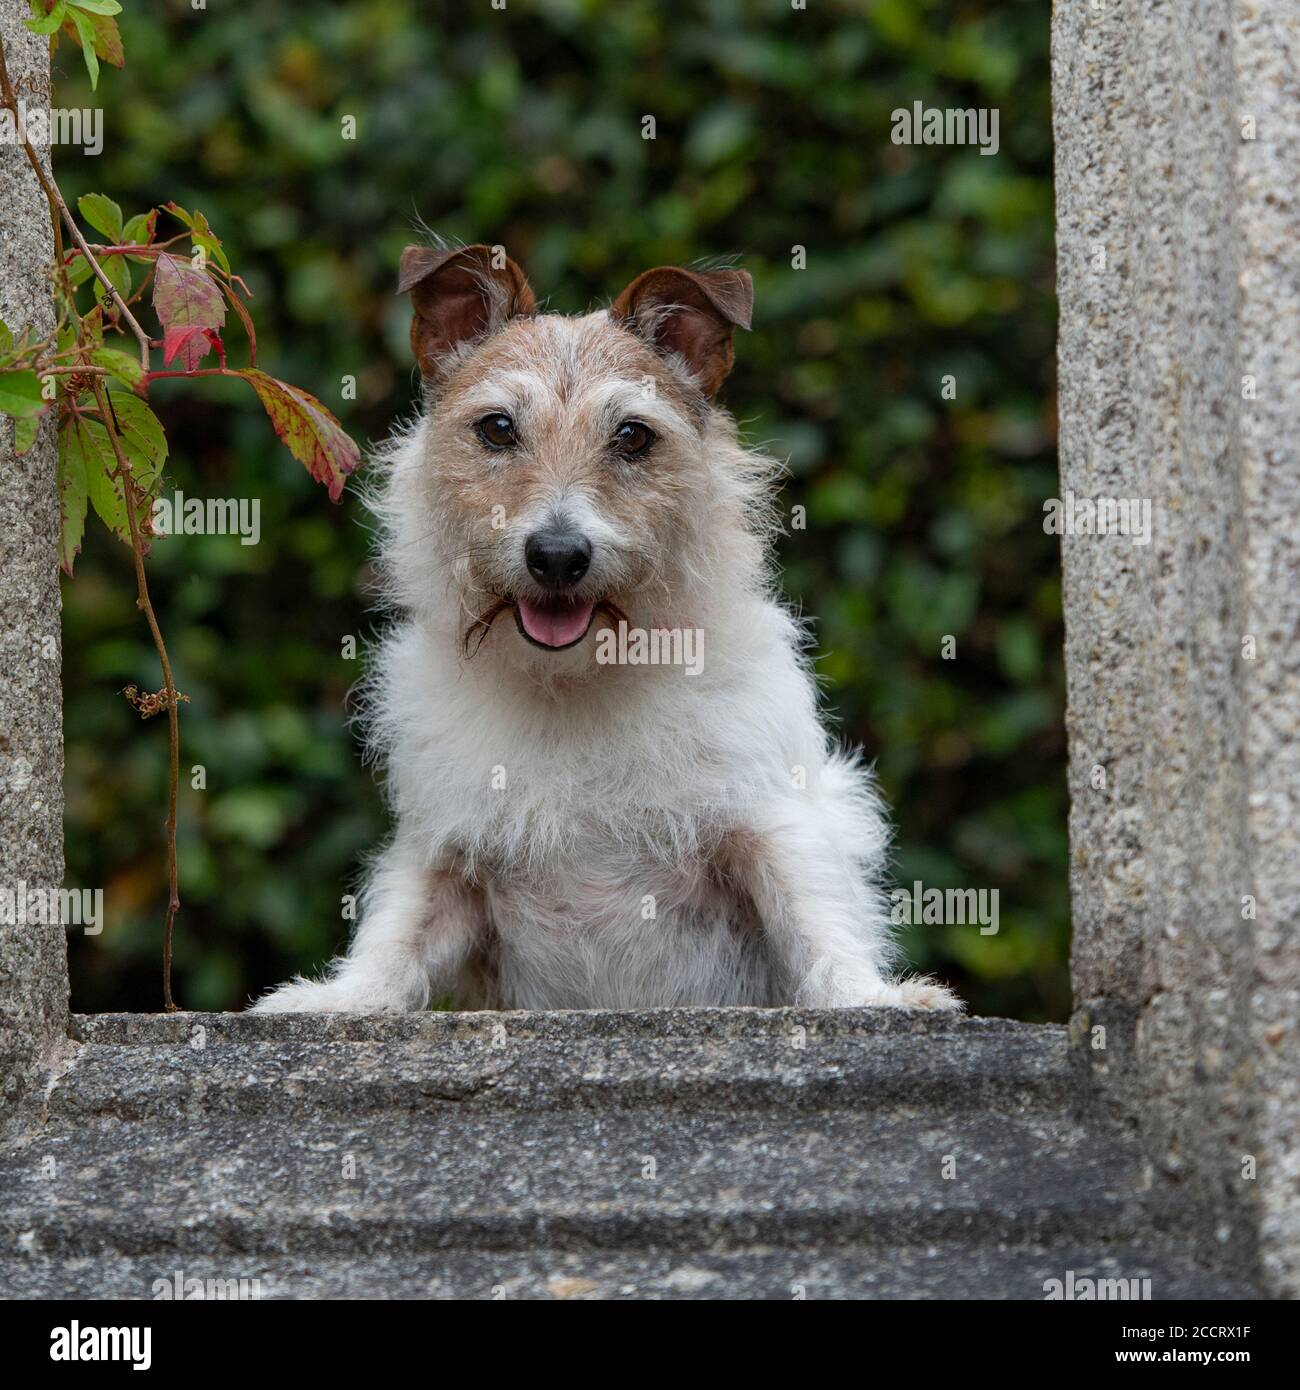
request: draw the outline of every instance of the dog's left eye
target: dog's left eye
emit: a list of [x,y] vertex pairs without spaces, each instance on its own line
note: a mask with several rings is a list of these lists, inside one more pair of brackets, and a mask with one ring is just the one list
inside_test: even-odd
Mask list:
[[624,457],[635,457],[645,453],[655,441],[657,437],[649,427],[641,422],[632,419],[621,423],[616,429],[612,442],[613,450]]

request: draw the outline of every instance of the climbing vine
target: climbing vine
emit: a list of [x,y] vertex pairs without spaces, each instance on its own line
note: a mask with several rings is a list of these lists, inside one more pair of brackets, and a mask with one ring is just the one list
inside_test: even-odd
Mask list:
[[[76,202],[80,222],[104,240],[90,241],[28,137],[0,38],[0,107],[8,113],[49,206],[56,257],[50,271],[55,315],[54,331],[40,336],[31,325],[0,325],[0,412],[13,418],[15,454],[31,450],[47,415],[58,423],[57,487],[61,514],[60,563],[71,577],[91,512],[131,550],[137,597],[158,656],[163,684],[156,692],[129,685],[123,693],[143,719],[165,712],[169,726],[169,788],[166,824],[168,899],[163,931],[163,993],[165,1010],[175,1011],[171,982],[173,933],[179,905],[176,834],[179,763],[179,705],[188,698],[179,692],[148,587],[146,560],[156,533],[151,522],[168,455],[166,431],[148,403],[150,384],[162,378],[236,377],[253,388],[280,440],[337,502],[360,457],[355,444],[319,399],[260,370],[248,287],[233,270],[223,244],[202,213],[169,202],[125,218],[119,204],[103,193],[86,194]],[[80,47],[93,86],[97,86],[101,61],[121,68],[125,57],[115,16],[122,11],[118,0],[31,0],[30,30],[49,37],[52,50],[62,38]],[[225,336],[232,311],[242,331],[248,365],[230,366]],[[138,318],[147,302],[159,331],[147,332]]]

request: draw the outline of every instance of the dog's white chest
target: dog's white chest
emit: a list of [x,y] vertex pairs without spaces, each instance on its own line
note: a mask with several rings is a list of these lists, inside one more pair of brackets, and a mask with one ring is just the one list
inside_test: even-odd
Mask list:
[[701,864],[675,868],[611,853],[576,857],[534,875],[519,870],[491,878],[483,885],[493,943],[491,964],[497,1001],[502,1007],[535,1009],[680,1007],[704,1004],[771,1004],[776,998],[769,956],[760,930],[747,903],[722,886]]

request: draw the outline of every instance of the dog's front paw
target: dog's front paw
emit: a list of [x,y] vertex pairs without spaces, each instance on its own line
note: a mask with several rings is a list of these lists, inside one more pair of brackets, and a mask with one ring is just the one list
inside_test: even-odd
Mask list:
[[950,989],[929,977],[919,976],[889,984],[883,987],[882,997],[864,1001],[875,1006],[943,1011],[963,1012],[966,1006]]
[[811,973],[800,993],[799,1003],[818,1008],[875,1007],[917,1009],[962,1012],[965,1005],[947,987],[928,977],[919,976],[897,981],[887,981],[874,976],[850,975],[828,968]]
[[340,983],[333,980],[313,981],[300,977],[276,988],[254,1003],[249,1011],[261,1014],[324,1012],[378,1012],[383,1007],[370,1002],[341,987]]

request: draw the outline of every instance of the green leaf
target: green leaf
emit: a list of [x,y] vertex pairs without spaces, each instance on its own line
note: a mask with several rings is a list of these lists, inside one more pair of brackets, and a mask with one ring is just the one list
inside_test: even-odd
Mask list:
[[248,369],[237,373],[249,382],[257,393],[280,439],[316,480],[327,486],[331,500],[337,501],[341,495],[347,475],[357,467],[360,460],[359,449],[324,405],[308,393],[276,379],[257,369]]
[[74,290],[91,278],[93,274],[90,264],[82,253],[78,251],[75,258],[68,267],[69,284]]
[[168,447],[163,427],[148,405],[136,396],[111,391],[108,397],[122,442],[124,453],[132,465],[132,475],[137,486],[146,494],[152,491],[160,475],[168,453]]
[[208,234],[197,232],[192,233],[192,243],[200,246],[208,257],[215,260],[228,275],[230,272],[230,263],[223,249],[220,240]]
[[35,371],[27,369],[0,372],[0,411],[16,417],[27,417],[41,414],[48,403],[42,398],[40,381]]
[[70,14],[80,39],[83,55],[93,90],[97,88],[99,69],[99,62],[95,50],[96,36],[94,28],[88,15],[77,9],[71,9]]
[[83,346],[89,345],[93,349],[103,348],[103,309],[98,302],[82,317],[80,339]]
[[19,339],[15,340],[11,331],[4,322],[0,320],[0,368],[21,361],[28,351],[28,339],[30,335],[30,329],[25,327]]
[[62,24],[67,16],[67,7],[66,0],[59,0],[52,11],[47,14],[39,0],[32,0],[31,7],[35,18],[23,22],[29,30],[37,34],[48,35],[54,33]]
[[118,0],[66,0],[72,8],[81,10],[98,15],[111,16],[121,13],[122,7]]
[[117,244],[123,240],[123,216],[119,205],[105,195],[98,193],[90,193],[78,198],[78,208],[82,216],[90,226],[108,238],[111,243]]
[[[124,302],[128,299],[132,291],[133,282],[129,265],[123,255],[104,256],[99,262],[104,275],[116,290]],[[100,281],[96,278],[96,298],[108,309],[114,308],[111,297]]]
[[57,474],[57,485],[61,514],[60,558],[63,569],[68,575],[72,575],[75,558],[81,549],[88,503],[88,491],[84,456],[81,450],[79,437],[68,422],[60,429]]
[[154,230],[156,223],[156,208],[146,213],[135,215],[126,222],[123,229],[123,241],[132,244],[148,244],[152,242]]
[[35,443],[39,429],[41,415],[23,417],[15,420],[14,447],[14,453],[20,456],[26,453]]
[[196,209],[189,220],[192,244],[199,246],[209,258],[216,260],[228,275],[231,269],[229,261],[223,249],[223,242],[213,231],[205,215]]
[[[149,212],[137,215],[128,220],[123,228],[122,241],[127,244],[140,245],[150,245],[153,241],[157,217],[157,210],[152,208]],[[130,256],[131,260],[137,263],[151,264],[154,258],[150,256]]]
[[140,384],[145,376],[139,358],[114,348],[100,348],[89,353],[90,362],[110,372],[115,378],[132,389]]
[[71,416],[64,429],[70,433],[69,452],[82,458],[86,485],[91,505],[104,523],[126,543],[130,544],[130,533],[120,481],[111,476],[116,467],[116,460],[107,431],[99,422],[80,416]]
[[153,239],[153,225],[157,220],[157,211],[151,210],[146,213],[136,213],[122,230],[122,240],[134,246],[147,246]]
[[[69,513],[75,514],[78,489],[82,487],[98,517],[126,544],[131,545],[131,532],[121,478],[116,477],[117,461],[107,428],[98,420],[71,414],[60,429],[60,486],[70,489],[70,503],[65,509],[65,528]],[[131,464],[133,482],[146,495],[141,503],[140,518],[142,524],[149,506],[148,497],[157,481],[168,448],[160,424],[146,404],[135,397],[111,392],[108,397],[125,459]],[[64,548],[64,567],[71,573],[71,560],[80,544],[81,532],[74,526]],[[84,500],[80,509],[84,519]]]

